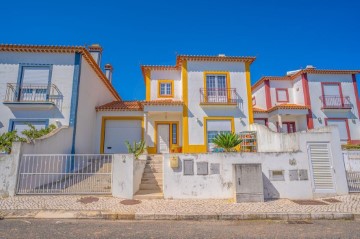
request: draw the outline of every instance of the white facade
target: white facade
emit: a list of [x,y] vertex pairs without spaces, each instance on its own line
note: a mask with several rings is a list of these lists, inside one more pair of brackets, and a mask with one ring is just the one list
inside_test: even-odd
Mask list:
[[87,48],[67,47],[59,48],[55,46],[36,46],[4,45],[0,52],[0,134],[13,130],[26,128],[27,123],[35,124],[39,129],[53,124],[59,127],[69,127],[72,133],[68,135],[66,141],[73,145],[65,153],[95,153],[94,140],[96,121],[96,114],[95,107],[110,101],[121,99],[118,95],[112,92],[104,82],[105,76],[103,76],[99,67],[92,58]]
[[[317,70],[308,68],[300,71],[296,71],[294,75],[290,75],[282,77],[264,77],[259,82],[254,85],[252,94],[254,98],[254,118],[256,122],[265,124],[274,131],[278,131],[291,133],[294,127],[295,131],[299,131],[331,125],[338,125],[342,133],[341,135],[342,143],[351,142],[359,142],[360,139],[359,102],[355,77],[358,71]],[[286,92],[287,94],[287,100],[281,100],[278,99]],[[268,84],[269,88],[267,91],[266,84]],[[331,87],[328,91],[326,87]]]
[[[73,77],[74,77],[75,54],[57,54],[35,53],[22,53],[0,52],[0,96],[1,100],[0,109],[0,133],[7,132],[11,127],[9,124],[11,119],[17,119],[42,120],[44,119],[49,120],[49,124],[56,124],[55,120],[58,121],[63,125],[69,125],[71,102]],[[49,109],[44,109],[36,106],[8,106],[2,103],[6,100],[6,93],[8,89],[7,83],[18,84],[21,67],[27,66],[36,67],[44,64],[48,65],[52,65],[52,73],[50,79],[51,83],[57,86],[62,96],[60,107],[52,107]]]
[[[103,109],[98,107],[97,126],[103,129],[98,133],[96,141],[100,143],[100,153],[105,148],[104,144],[108,139],[104,131],[106,122],[109,117],[118,117],[117,120],[124,120],[130,117],[142,117],[143,122],[144,138],[149,153],[159,153],[160,147],[168,152],[206,152],[212,150],[208,138],[213,137],[215,133],[227,131],[239,132],[247,130],[252,121],[249,99],[251,99],[249,66],[255,58],[237,57],[224,57],[220,56],[212,57],[184,56],[178,56],[176,66],[142,66],[146,88],[146,100],[126,102],[122,107],[104,105]],[[207,127],[209,122],[220,121],[224,123],[222,128],[214,129]],[[130,109],[134,103],[142,104],[141,109],[136,109],[136,116],[134,116],[134,110]],[[133,118],[134,121],[140,118]]]

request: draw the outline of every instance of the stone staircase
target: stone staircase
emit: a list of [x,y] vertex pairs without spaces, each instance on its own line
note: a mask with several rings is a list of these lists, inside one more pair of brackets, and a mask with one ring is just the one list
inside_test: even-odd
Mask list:
[[163,185],[163,155],[148,155],[146,164],[140,186],[139,191],[134,195],[134,199],[142,200],[145,199],[163,199],[163,193],[162,189]]

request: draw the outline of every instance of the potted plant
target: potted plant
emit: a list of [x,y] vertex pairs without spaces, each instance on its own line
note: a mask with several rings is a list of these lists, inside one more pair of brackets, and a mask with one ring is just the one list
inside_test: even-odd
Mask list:
[[237,147],[241,144],[242,140],[237,134],[233,133],[221,133],[215,136],[215,138],[211,141],[217,146],[215,147],[219,148],[223,149],[224,152],[235,152],[237,151],[236,148]]

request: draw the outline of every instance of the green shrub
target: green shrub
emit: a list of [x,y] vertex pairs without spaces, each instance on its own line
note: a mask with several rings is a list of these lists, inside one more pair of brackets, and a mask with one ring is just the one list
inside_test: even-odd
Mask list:
[[137,143],[135,141],[133,146],[127,141],[126,140],[125,144],[128,150],[128,152],[134,155],[137,160],[138,158],[145,150],[145,142],[146,141],[142,140],[141,141]]
[[56,126],[53,124],[52,124],[45,128],[39,129],[39,130],[35,128],[35,126],[31,124],[27,124],[29,127],[30,128],[21,132],[26,138],[26,139],[28,142],[32,142],[36,139],[48,134],[55,129],[56,129]]
[[217,135],[216,136],[212,141],[216,146],[216,147],[221,148],[226,152],[235,152],[236,150],[235,148],[241,144],[242,140],[237,134],[233,133],[221,133]]
[[360,150],[360,144],[355,145],[349,144],[345,144],[347,145],[342,145],[342,149],[347,150]]
[[26,141],[22,138],[21,138],[17,135],[17,131],[10,131],[12,132],[7,132],[0,135],[0,152],[11,153],[11,150],[13,142],[22,141],[20,142]]

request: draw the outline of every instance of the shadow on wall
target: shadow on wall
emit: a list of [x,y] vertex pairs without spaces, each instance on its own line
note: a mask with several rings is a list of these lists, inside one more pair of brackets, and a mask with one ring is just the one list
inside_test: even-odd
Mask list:
[[264,194],[264,198],[267,199],[278,199],[280,198],[280,194],[271,182],[266,176],[263,172],[262,174],[263,180]]

